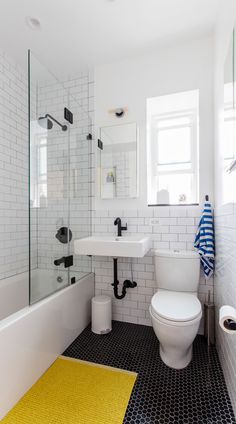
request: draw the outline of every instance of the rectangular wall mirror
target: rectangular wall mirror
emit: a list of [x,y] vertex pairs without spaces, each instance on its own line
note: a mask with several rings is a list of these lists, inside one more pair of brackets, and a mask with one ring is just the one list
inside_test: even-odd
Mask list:
[[126,198],[133,198],[137,197],[138,180],[137,153],[137,145],[138,141],[137,132],[137,127],[136,123],[125,124],[103,127],[100,128],[100,139],[102,142],[102,146],[100,160],[101,199]]

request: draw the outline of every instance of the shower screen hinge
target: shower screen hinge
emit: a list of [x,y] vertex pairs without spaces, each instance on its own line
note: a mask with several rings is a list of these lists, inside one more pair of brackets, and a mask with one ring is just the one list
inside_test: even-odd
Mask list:
[[101,150],[103,150],[103,143],[99,138],[98,140],[98,148]]
[[73,124],[73,114],[70,110],[65,107],[64,110],[64,119],[66,120],[71,124]]

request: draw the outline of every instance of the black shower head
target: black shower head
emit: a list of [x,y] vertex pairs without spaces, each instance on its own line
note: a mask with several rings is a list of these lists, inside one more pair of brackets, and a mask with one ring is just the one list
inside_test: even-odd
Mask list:
[[43,117],[39,117],[38,120],[39,125],[43,128],[48,130],[52,129],[53,125],[53,121],[58,125],[61,127],[62,131],[67,131],[67,125],[64,125],[62,124],[52,116],[49,114],[47,114]]
[[52,129],[53,125],[53,123],[49,118],[45,116],[46,117],[39,117],[38,120],[39,125],[43,128],[48,130]]

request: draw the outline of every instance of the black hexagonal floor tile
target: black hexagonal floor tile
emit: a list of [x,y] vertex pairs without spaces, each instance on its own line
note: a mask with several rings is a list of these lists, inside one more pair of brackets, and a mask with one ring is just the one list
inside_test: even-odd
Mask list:
[[95,335],[88,326],[68,348],[63,355],[119,368],[137,372],[138,378],[131,396],[124,421],[125,424],[230,424],[236,424],[231,404],[215,347],[208,348],[202,336],[197,336],[194,343],[193,361],[184,370],[175,370],[167,367],[159,357],[159,343],[151,327],[114,321],[112,332],[106,335]]

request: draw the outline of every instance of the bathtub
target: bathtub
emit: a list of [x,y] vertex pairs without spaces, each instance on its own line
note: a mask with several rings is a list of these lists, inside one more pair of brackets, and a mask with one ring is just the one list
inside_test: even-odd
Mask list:
[[[54,269],[35,269],[31,271],[31,280],[30,289],[31,291],[30,296],[31,300],[31,304],[36,302],[68,286],[68,270],[61,268],[56,268]],[[75,277],[77,282],[86,275],[86,273],[75,271],[74,272],[70,271],[70,278]]]
[[[0,280],[0,321],[5,318],[29,305],[29,273],[25,272]],[[31,271],[31,295],[30,293],[31,303],[34,303],[60,290],[68,285],[68,271],[60,268],[55,269],[35,269]],[[87,274],[76,271],[71,273],[71,276],[75,276],[77,282]]]
[[28,271],[20,274],[0,280],[0,321],[5,318],[27,306],[29,303],[29,282]]
[[[10,309],[24,305],[23,309],[0,321],[0,420],[5,415],[56,359],[72,342],[90,322],[90,301],[94,294],[94,274],[89,274],[77,282],[30,306],[25,306],[26,296],[28,304],[28,279],[27,274],[12,278],[12,280],[5,279],[1,286],[12,295],[12,304]],[[18,297],[20,293],[20,287],[23,287],[24,295]],[[39,272],[35,281],[40,281]],[[43,288],[41,286],[37,288],[38,292]]]

